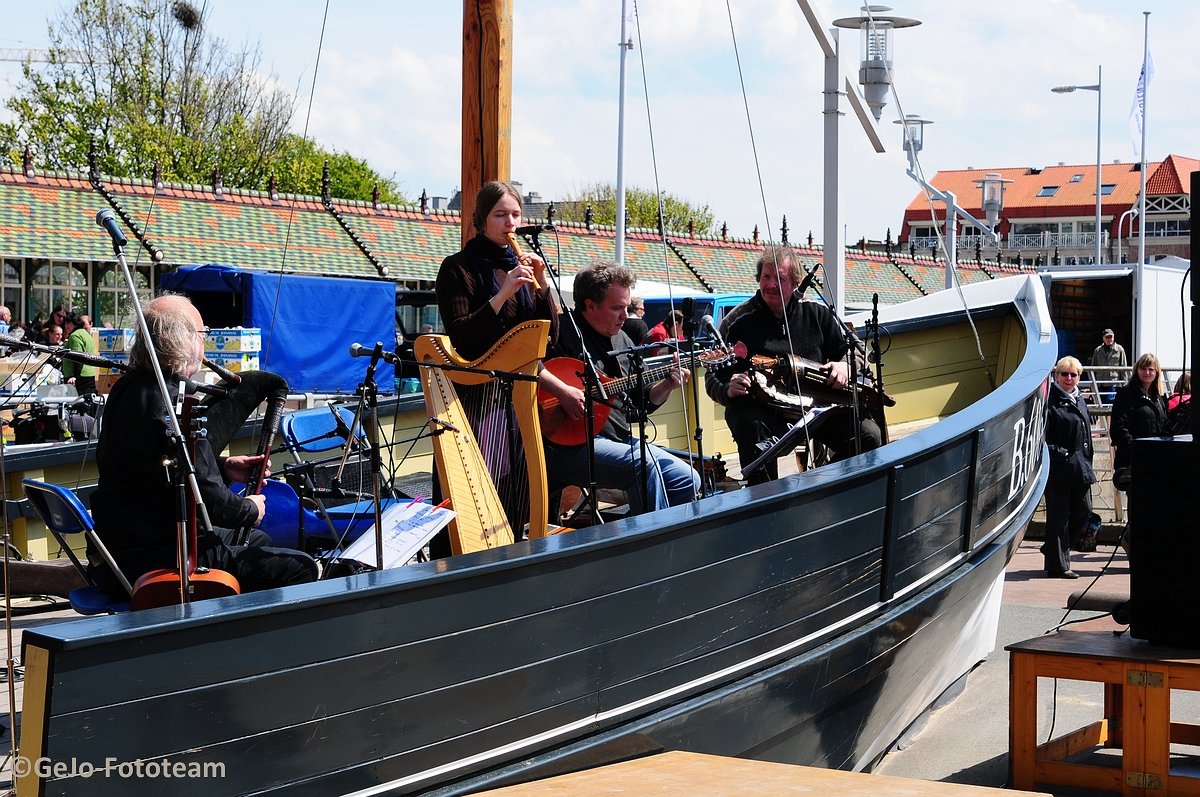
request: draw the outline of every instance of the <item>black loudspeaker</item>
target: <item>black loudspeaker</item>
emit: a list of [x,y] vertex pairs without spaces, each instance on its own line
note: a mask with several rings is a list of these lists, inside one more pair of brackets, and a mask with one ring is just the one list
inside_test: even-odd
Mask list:
[[1200,605],[1200,521],[1195,513],[1196,497],[1194,491],[1200,482],[1200,443],[1193,441],[1193,435],[1135,440],[1133,444],[1129,518],[1130,544],[1130,635],[1156,644],[1200,649],[1200,624],[1196,617],[1196,606]]

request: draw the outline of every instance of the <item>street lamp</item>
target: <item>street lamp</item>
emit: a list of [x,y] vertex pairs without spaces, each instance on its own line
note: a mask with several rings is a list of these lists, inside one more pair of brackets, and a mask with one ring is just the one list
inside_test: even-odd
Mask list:
[[1003,198],[1006,184],[1014,181],[1003,178],[997,173],[987,173],[984,177],[974,181],[979,187],[981,191],[981,207],[985,216],[985,224],[993,233],[998,222],[1003,205]]
[[922,24],[918,20],[909,18],[886,16],[885,12],[891,11],[891,7],[879,5],[863,5],[859,17],[835,19],[832,24],[838,28],[860,29],[860,58],[859,81],[863,88],[864,97],[876,120],[880,120],[891,82],[892,56],[891,33],[894,29],[912,27]]
[[1101,164],[1101,112],[1102,90],[1102,66],[1098,66],[1097,83],[1093,85],[1072,85],[1060,86],[1052,88],[1052,92],[1062,94],[1070,93],[1080,90],[1095,91],[1097,95],[1096,165],[1096,172],[1095,247],[1095,262],[1098,266],[1102,262],[1101,227],[1102,200],[1101,195],[1102,183]]
[[946,244],[947,258],[945,288],[954,288],[955,272],[957,264],[957,216],[987,235],[999,247],[999,237],[995,230],[1003,204],[1004,185],[1013,181],[1006,179],[995,173],[990,173],[976,181],[982,192],[982,203],[988,223],[980,222],[960,207],[953,192],[938,190],[920,177],[916,169],[916,156],[923,148],[923,127],[933,122],[914,114],[909,114],[893,123],[903,125],[903,144],[908,157],[909,167],[906,173],[932,196],[946,205]]

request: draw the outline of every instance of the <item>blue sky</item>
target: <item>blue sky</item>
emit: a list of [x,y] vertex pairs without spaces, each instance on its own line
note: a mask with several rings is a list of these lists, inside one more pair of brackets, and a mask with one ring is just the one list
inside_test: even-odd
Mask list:
[[[909,0],[891,13],[922,20],[923,25],[894,35],[895,84],[901,110],[931,119],[922,160],[927,175],[943,169],[1095,163],[1096,93],[1051,94],[1053,85],[1095,83],[1098,64],[1103,66],[1102,159],[1134,160],[1127,119],[1142,58],[1143,11],[1150,11],[1150,42],[1157,72],[1150,88],[1148,157],[1200,156],[1200,110],[1195,102],[1193,43],[1200,39],[1200,17],[1193,0],[1016,0],[1004,4]],[[795,0],[730,0],[742,72],[739,76],[726,0],[641,0],[627,31],[636,41],[627,63],[626,183],[653,190],[655,186],[712,208],[737,236],[748,236],[755,225],[776,232],[786,214],[793,241],[822,234],[822,62],[813,36]],[[328,147],[350,152],[396,180],[407,195],[449,195],[459,184],[459,101],[462,4],[453,0],[331,0],[325,20],[325,0],[206,0],[209,32],[233,43],[260,43],[264,67],[281,85],[300,94],[293,126]],[[619,0],[515,0],[512,177],[548,199],[594,183],[615,181],[620,19]],[[893,99],[882,116],[889,153],[875,155],[851,116],[842,125],[843,220],[848,241],[894,234],[917,187],[906,175]],[[11,10],[0,34],[0,47],[45,47],[47,17],[56,18],[61,0],[23,0],[19,19]],[[859,2],[817,0],[824,20],[858,15]],[[16,64],[0,63],[0,99],[8,97],[19,74]],[[845,31],[842,45],[857,60],[858,33]],[[749,97],[749,111],[742,105],[742,83]]]

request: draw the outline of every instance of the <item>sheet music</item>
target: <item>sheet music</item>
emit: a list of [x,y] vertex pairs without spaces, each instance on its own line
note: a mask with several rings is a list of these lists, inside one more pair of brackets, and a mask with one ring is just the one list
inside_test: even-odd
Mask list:
[[[403,566],[439,531],[455,517],[455,511],[418,501],[393,504],[382,513],[384,569]],[[346,549],[341,558],[352,559],[368,565],[375,565],[375,527],[373,523],[359,538]]]

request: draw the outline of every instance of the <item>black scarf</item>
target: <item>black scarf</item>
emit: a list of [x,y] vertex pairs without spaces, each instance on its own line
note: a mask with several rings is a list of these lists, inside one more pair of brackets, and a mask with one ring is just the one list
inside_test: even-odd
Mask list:
[[[510,246],[498,246],[481,233],[467,242],[464,249],[471,271],[480,286],[491,286],[490,295],[495,296],[500,290],[501,282],[496,273],[497,268],[507,273],[519,265],[516,254]],[[533,298],[528,285],[524,285],[514,294],[526,314],[533,311]]]

